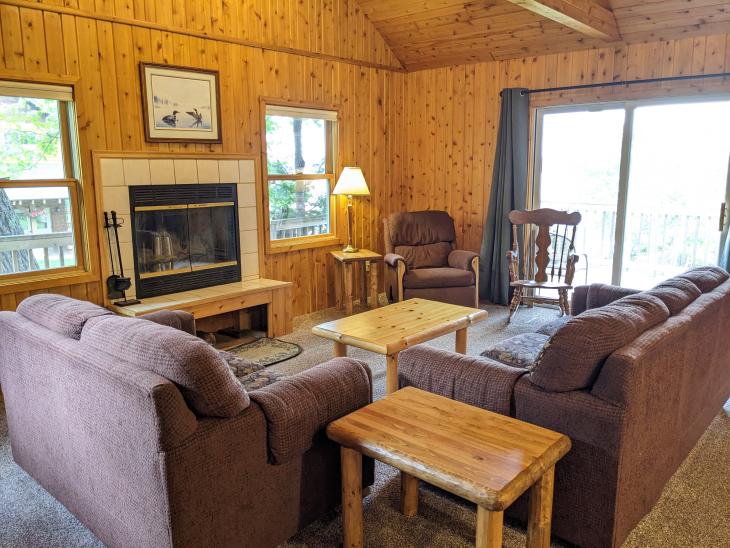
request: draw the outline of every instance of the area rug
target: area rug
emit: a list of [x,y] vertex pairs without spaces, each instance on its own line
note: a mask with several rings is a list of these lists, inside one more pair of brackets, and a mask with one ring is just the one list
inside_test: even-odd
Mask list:
[[239,345],[226,349],[226,351],[240,358],[264,367],[279,363],[290,359],[299,355],[302,351],[302,347],[295,343],[288,342],[273,338],[263,337],[253,342]]

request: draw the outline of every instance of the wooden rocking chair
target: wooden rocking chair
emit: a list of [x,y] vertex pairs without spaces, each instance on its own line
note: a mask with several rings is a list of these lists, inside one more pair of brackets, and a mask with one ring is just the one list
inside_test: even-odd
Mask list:
[[[521,303],[557,304],[562,315],[571,313],[568,298],[568,291],[572,288],[575,266],[579,259],[575,252],[574,243],[577,226],[582,218],[579,212],[569,213],[546,208],[529,211],[511,211],[508,217],[513,226],[513,249],[506,254],[509,262],[510,286],[515,289],[510,305],[509,322]],[[527,279],[520,279],[519,271],[518,226],[538,226],[537,235],[535,239],[536,254],[534,261],[534,276]],[[533,294],[538,289],[558,290],[558,298],[552,298]],[[532,290],[531,294],[526,294],[527,290]],[[526,234],[532,234],[531,228]]]

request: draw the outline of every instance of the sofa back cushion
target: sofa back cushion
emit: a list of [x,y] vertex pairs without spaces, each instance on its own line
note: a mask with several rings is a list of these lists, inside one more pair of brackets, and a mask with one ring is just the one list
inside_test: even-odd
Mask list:
[[687,279],[696,285],[702,293],[708,293],[730,278],[730,274],[725,270],[716,266],[705,266],[694,268],[676,277]]
[[590,387],[598,374],[605,359],[613,352],[629,343],[643,332],[664,321],[669,317],[669,311],[664,303],[656,296],[640,293],[627,296],[603,307],[588,310],[566,322],[552,337],[545,346],[532,371],[530,379],[533,383],[548,391],[561,392],[584,389]]
[[77,300],[72,298],[54,294],[37,294],[24,299],[17,307],[17,312],[29,320],[59,334],[78,340],[85,324],[88,320],[96,317],[112,315],[111,311],[86,301]]
[[224,362],[217,351],[204,341],[190,334],[145,320],[113,316],[89,320],[81,333],[81,343],[112,356],[131,363],[137,367],[154,372],[176,384],[190,407],[198,415],[216,417],[233,417],[249,406],[248,394]]
[[675,277],[665,281],[644,293],[658,297],[667,307],[671,316],[675,316],[701,295],[702,293],[698,287],[688,279],[679,277]]

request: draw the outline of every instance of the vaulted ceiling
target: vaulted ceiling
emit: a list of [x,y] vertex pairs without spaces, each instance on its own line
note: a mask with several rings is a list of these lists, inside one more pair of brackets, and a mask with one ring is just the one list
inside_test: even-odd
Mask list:
[[426,0],[357,0],[362,9],[406,68],[411,70],[469,62],[506,59],[593,47],[602,47],[613,43],[650,41],[711,34],[730,33],[730,0]]

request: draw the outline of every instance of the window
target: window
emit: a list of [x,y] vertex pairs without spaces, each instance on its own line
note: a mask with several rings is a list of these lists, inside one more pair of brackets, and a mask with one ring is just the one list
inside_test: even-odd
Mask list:
[[727,235],[727,224],[723,212],[729,195],[728,162],[730,155],[730,100],[726,97],[622,102],[539,109],[535,172],[537,206],[578,211],[584,215],[575,241],[580,258],[576,271],[576,283],[602,282],[638,288],[646,288],[695,266],[717,264],[724,227]]
[[269,104],[265,106],[265,130],[264,163],[266,174],[266,196],[269,250],[290,249],[294,246],[309,247],[318,243],[330,243],[335,236],[333,215],[334,210],[331,192],[334,185],[337,114],[335,111]]
[[0,81],[0,280],[27,276],[55,269],[76,269],[82,266],[81,247],[78,243],[79,225],[79,192],[78,169],[73,152],[77,150],[71,87]]

